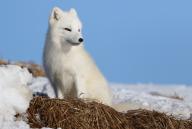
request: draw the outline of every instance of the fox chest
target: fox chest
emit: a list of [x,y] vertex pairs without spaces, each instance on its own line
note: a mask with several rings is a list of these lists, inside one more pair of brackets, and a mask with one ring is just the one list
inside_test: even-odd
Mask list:
[[74,59],[68,56],[59,56],[61,57],[57,58],[57,64],[54,66],[52,67],[56,67],[56,71],[60,73],[60,74],[64,74],[64,76],[70,75],[70,76],[75,74],[75,70],[76,72],[75,68],[75,64],[73,60]]

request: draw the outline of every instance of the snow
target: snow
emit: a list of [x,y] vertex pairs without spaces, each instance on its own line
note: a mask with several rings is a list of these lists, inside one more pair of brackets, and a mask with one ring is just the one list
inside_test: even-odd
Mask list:
[[48,94],[48,96],[52,98],[55,97],[54,92],[47,78],[43,77],[36,77],[38,78],[34,78],[33,77],[32,82],[29,86],[30,89],[35,93],[35,92],[39,92]]
[[[110,84],[113,94],[113,104],[120,104],[126,110],[131,108],[129,107],[136,108],[145,108],[150,110],[154,110],[167,113],[168,114],[172,114],[177,117],[185,119],[189,118],[192,111],[192,87],[184,85],[166,85],[144,84],[132,84],[134,85],[128,84],[129,85],[121,84],[116,84],[112,83],[114,84]],[[5,66],[0,66],[0,129],[30,129],[29,125],[27,124],[25,120],[21,119],[16,119],[14,116],[18,113],[24,113],[28,106],[31,98],[32,92],[38,92],[47,93],[50,97],[54,97],[54,93],[49,82],[47,78],[43,77],[39,77],[35,78],[30,74],[26,68],[22,68],[18,66],[12,65]],[[180,97],[184,100],[174,99],[168,96],[174,96],[176,95]],[[49,128],[41,128],[44,129],[51,129]]]
[[18,113],[24,113],[28,107],[29,103],[30,100],[32,96],[32,91],[31,93],[27,85],[29,84],[32,78],[32,75],[30,75],[26,68],[23,69],[18,66],[9,65],[7,66],[1,66],[0,69],[0,128],[3,129],[13,129],[14,126],[14,129],[27,129],[28,127],[28,125],[23,121],[15,121],[15,119],[14,115],[15,115]]
[[[134,85],[125,85],[113,84],[112,87],[114,95],[114,103],[129,103],[133,104],[138,105],[138,108],[142,108],[142,107],[150,110],[154,110],[167,113],[167,114],[176,116],[176,117],[185,119],[189,118],[192,112],[192,94],[191,96],[192,91],[192,87],[181,85],[163,85],[165,86],[160,85],[156,85],[150,84],[146,85],[142,84]],[[175,94],[180,97],[184,99],[183,100],[173,99],[165,96],[174,96]],[[156,95],[158,96],[150,94],[153,93],[157,93],[161,95],[162,96]]]

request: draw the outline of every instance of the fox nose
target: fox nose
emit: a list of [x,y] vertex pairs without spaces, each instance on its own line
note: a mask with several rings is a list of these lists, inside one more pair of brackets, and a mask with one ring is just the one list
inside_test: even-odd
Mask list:
[[83,38],[79,38],[79,41],[80,43],[84,41]]

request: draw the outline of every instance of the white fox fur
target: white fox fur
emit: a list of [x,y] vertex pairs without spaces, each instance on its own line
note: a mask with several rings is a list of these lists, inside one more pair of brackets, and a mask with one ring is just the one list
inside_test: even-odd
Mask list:
[[48,31],[45,45],[44,50],[43,61],[45,70],[48,77],[54,89],[56,95],[57,97],[59,92],[61,92],[64,98],[68,97],[72,97],[85,98],[97,100],[107,105],[111,105],[111,100],[112,98],[107,82],[97,67],[92,59],[89,55],[85,50],[83,46],[83,40],[81,32],[81,23],[77,15],[76,10],[72,9],[68,12],[63,11],[56,6],[52,11],[49,21],[49,27]]

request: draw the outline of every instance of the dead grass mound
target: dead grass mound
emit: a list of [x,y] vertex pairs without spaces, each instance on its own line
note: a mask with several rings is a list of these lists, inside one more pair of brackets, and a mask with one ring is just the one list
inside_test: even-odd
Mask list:
[[112,108],[108,106],[95,102],[90,102],[85,100],[75,99],[69,99],[65,100],[57,99],[51,99],[43,97],[35,97],[31,102],[29,108],[27,112],[28,116],[28,121],[31,127],[34,128],[48,127],[52,128],[73,129],[192,129],[192,121],[188,120],[178,120],[171,116],[168,116],[163,113],[159,113],[155,111],[141,110],[132,110],[125,113],[118,112]]
[[25,62],[17,62],[14,64],[24,68],[27,68],[30,73],[35,77],[45,76],[45,74],[43,68],[39,65],[32,62],[27,63]]
[[12,64],[13,65],[17,65],[23,68],[27,68],[30,73],[35,77],[41,77],[45,76],[45,73],[42,67],[39,65],[32,62],[25,62],[19,61],[15,62],[11,62],[0,59],[0,65],[7,65]]
[[0,65],[7,65],[8,63],[8,62],[0,59]]

